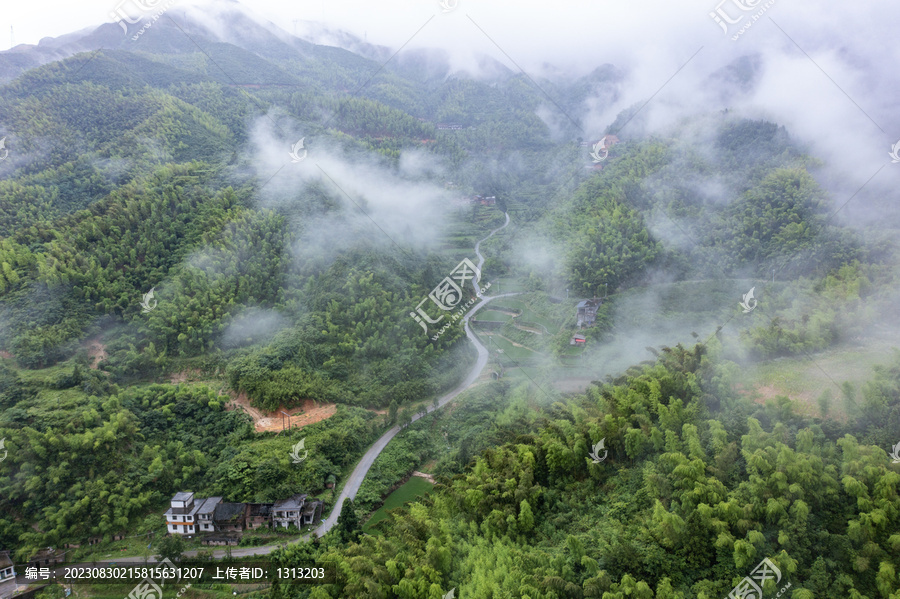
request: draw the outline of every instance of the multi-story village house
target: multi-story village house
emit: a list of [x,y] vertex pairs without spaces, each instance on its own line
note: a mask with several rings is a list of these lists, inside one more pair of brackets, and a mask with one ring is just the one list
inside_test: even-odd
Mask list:
[[209,498],[196,500],[200,506],[196,513],[196,523],[198,532],[211,532],[215,531],[213,517],[215,509],[222,501],[223,497],[211,497]]
[[273,506],[272,510],[273,514],[273,525],[286,528],[292,524],[299,528],[304,525],[312,524],[321,517],[324,504],[321,500],[313,500],[307,501],[307,494],[296,494],[290,498],[276,502]]
[[274,526],[280,526],[286,528],[292,524],[299,528],[302,521],[302,512],[307,495],[305,494],[296,494],[290,498],[281,500],[275,502],[272,509]]
[[199,502],[195,502],[193,492],[179,492],[172,498],[170,507],[165,513],[168,532],[182,534],[193,534],[197,532],[195,517],[200,507]]

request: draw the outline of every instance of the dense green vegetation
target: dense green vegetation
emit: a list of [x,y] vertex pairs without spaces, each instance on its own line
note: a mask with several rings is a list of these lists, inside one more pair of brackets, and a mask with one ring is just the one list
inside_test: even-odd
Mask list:
[[[10,455],[0,465],[3,494],[2,544],[20,548],[21,555],[45,546],[107,537],[138,525],[148,513],[160,512],[176,490],[193,489],[199,496],[222,495],[233,501],[272,501],[290,496],[300,489],[321,494],[330,475],[340,476],[375,439],[382,425],[371,412],[342,406],[334,417],[301,430],[311,454],[300,469],[290,459],[291,446],[301,439],[300,430],[284,436],[255,436],[245,414],[223,410],[223,399],[204,387],[162,385],[136,386],[88,397],[80,392],[64,403],[41,401],[34,384],[25,384],[6,366],[1,371],[4,407],[0,429]],[[55,389],[79,387],[92,388],[96,370],[84,375],[77,365],[71,373],[52,382]],[[27,516],[34,516],[35,531],[28,524]]]
[[[608,128],[621,138],[598,170],[578,143],[594,136],[570,118],[546,117],[547,100],[576,115],[598,87],[623,78],[609,65],[574,81],[540,81],[509,72],[482,80],[439,73],[414,60],[384,64],[340,49],[265,37],[240,46],[201,38],[204,51],[164,24],[140,51],[105,50],[35,67],[0,87],[0,124],[13,150],[0,166],[0,434],[8,454],[0,463],[0,544],[21,561],[43,547],[111,539],[113,535],[161,533],[160,515],[172,494],[183,489],[236,501],[270,501],[301,492],[326,498],[326,513],[357,460],[390,425],[410,425],[412,416],[463,379],[476,358],[459,325],[434,340],[409,314],[506,214],[512,224],[480,246],[492,292],[518,292],[483,309],[472,328],[491,353],[483,378],[454,404],[409,426],[378,456],[354,500],[346,502],[332,533],[273,553],[278,565],[330,564],[339,574],[334,585],[273,587],[271,597],[441,598],[453,587],[463,597],[693,599],[721,598],[765,557],[779,566],[792,598],[898,599],[900,472],[886,454],[900,428],[900,353],[853,383],[825,372],[828,388],[802,410],[783,395],[758,404],[743,367],[781,358],[797,359],[861,338],[898,315],[895,235],[890,230],[860,231],[843,226],[815,173],[822,164],[799,147],[782,125],[722,113],[695,115],[653,136],[631,136],[626,126],[642,107],[625,109]],[[601,366],[591,351],[674,320],[699,340],[692,348],[647,348],[655,357],[569,397],[552,390],[560,379],[594,376]],[[353,173],[378,173],[409,186],[349,193],[332,175],[284,174],[268,152],[287,162],[287,148],[303,135],[312,153]],[[337,404],[335,415],[296,431],[256,434],[247,415],[224,407],[238,393],[265,412],[291,408],[309,399]],[[400,482],[429,460],[440,482],[427,497],[373,524],[377,535],[365,535],[361,524]],[[426,192],[449,204],[426,244],[414,241],[423,218],[403,194]],[[579,298],[605,296],[584,348],[569,345]],[[739,321],[737,285],[756,288],[759,307]],[[170,376],[197,371],[205,383],[170,385]],[[303,438],[310,457],[294,465],[289,450]],[[601,438],[610,454],[601,464],[586,457]],[[397,196],[390,215],[371,209],[383,195]],[[458,202],[474,194],[496,195],[495,206]]]
[[[320,563],[332,564],[340,573],[339,583],[304,592],[284,591],[283,597],[337,597],[367,595],[389,597],[440,597],[454,586],[462,596],[661,598],[724,596],[766,556],[782,571],[782,585],[791,582],[790,597],[897,597],[896,528],[900,505],[900,478],[884,448],[900,413],[900,355],[878,372],[867,392],[871,402],[861,409],[861,423],[848,425],[797,416],[786,397],[756,407],[730,392],[733,365],[711,358],[700,344],[693,349],[667,348],[658,363],[591,390],[573,402],[551,404],[525,434],[487,450],[461,473],[445,477],[432,494],[378,526],[384,535],[366,537],[348,546],[290,547],[276,558],[296,564],[313,554]],[[604,438],[610,455],[603,463],[593,463],[587,455],[591,445]]]

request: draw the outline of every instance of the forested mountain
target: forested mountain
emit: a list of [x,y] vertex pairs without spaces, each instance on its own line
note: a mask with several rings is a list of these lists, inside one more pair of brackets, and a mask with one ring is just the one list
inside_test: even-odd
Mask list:
[[[781,586],[770,580],[763,590],[772,595],[790,580],[789,597],[897,597],[895,520],[900,501],[900,478],[878,445],[893,438],[898,421],[898,358],[872,381],[892,407],[864,408],[850,426],[796,415],[787,399],[751,407],[729,390],[734,380],[723,363],[699,346],[666,348],[659,362],[589,391],[565,404],[557,401],[526,425],[531,430],[488,449],[464,472],[442,479],[432,495],[380,524],[384,536],[366,536],[348,546],[289,547],[277,556],[279,563],[298,564],[312,558],[336,568],[339,583],[301,595],[284,588],[280,596],[340,597],[352,596],[423,597],[438,599],[455,587],[461,596],[580,597],[667,599],[723,597],[765,557],[781,571]],[[602,463],[587,458],[590,448],[603,438],[611,449]]]
[[[900,426],[900,366],[889,327],[898,315],[896,234],[890,218],[865,228],[849,226],[827,182],[828,164],[784,123],[727,106],[763,78],[757,58],[745,56],[704,79],[723,104],[653,125],[641,102],[619,111],[601,131],[587,106],[618,107],[629,70],[603,61],[579,77],[548,68],[535,77],[485,57],[477,75],[455,70],[444,52],[413,49],[399,53],[323,28],[304,41],[229,0],[212,14],[177,6],[140,35],[110,23],[0,54],[0,209],[0,450],[0,546],[21,563],[43,547],[81,544],[79,559],[122,549],[112,537],[163,534],[161,515],[173,493],[184,490],[235,501],[270,502],[302,491],[342,513],[331,533],[272,553],[280,566],[328,565],[336,581],[316,586],[277,585],[255,596],[444,599],[452,588],[462,597],[704,599],[725,596],[766,557],[779,569],[787,598],[900,599],[900,459],[888,456]],[[419,324],[417,306],[476,304],[472,282],[453,287],[454,265],[479,258],[493,297],[463,328],[461,315]],[[359,524],[418,468],[438,478],[431,492],[362,531]],[[403,429],[377,458],[352,503],[335,504],[365,451],[396,424]],[[300,416],[311,405],[332,411],[294,430],[260,429],[261,414]],[[473,386],[439,411],[439,400],[472,373]],[[578,308],[594,299],[597,319],[580,328]],[[289,455],[302,440],[310,455],[300,466]],[[649,350],[620,369],[609,356],[633,356]],[[196,585],[191,599],[225,591]]]

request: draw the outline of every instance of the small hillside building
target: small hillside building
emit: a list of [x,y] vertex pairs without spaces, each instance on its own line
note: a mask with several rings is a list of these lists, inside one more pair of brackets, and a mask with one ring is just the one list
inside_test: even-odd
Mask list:
[[251,530],[263,527],[268,527],[270,524],[273,504],[269,503],[251,503],[249,506],[246,522],[246,529]]
[[19,589],[15,578],[16,574],[13,562],[12,562],[8,551],[0,551],[0,599],[6,599],[14,594]]
[[223,497],[211,497],[206,499],[198,499],[199,507],[196,513],[196,525],[199,532],[212,532],[215,530],[214,521],[214,513],[216,506],[222,502]]
[[317,521],[321,518],[324,506],[324,502],[320,500],[313,500],[311,501],[306,501],[301,515],[302,519],[302,524],[309,525]]
[[213,519],[214,527],[217,532],[241,532],[244,528],[245,519],[249,506],[244,503],[220,503],[214,508]]
[[274,526],[281,526],[286,528],[292,524],[298,528],[304,525],[312,524],[321,518],[324,506],[324,502],[319,500],[308,500],[306,494],[297,494],[290,498],[275,503],[272,509]]
[[40,550],[29,558],[27,564],[28,566],[37,567],[43,567],[52,566],[63,563],[65,559],[65,552],[58,552],[54,549],[49,547],[46,549]]
[[599,307],[603,302],[603,300],[599,298],[591,298],[593,299],[584,300],[578,303],[576,308],[577,327],[589,326],[593,326]]
[[302,524],[302,513],[307,495],[305,494],[296,494],[290,498],[275,502],[272,509],[273,519],[273,526],[287,528],[292,524],[299,528]]

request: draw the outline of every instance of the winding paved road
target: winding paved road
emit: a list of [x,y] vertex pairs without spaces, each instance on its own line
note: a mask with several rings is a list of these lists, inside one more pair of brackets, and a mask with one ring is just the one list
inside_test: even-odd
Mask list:
[[[344,499],[355,497],[365,477],[375,460],[402,428],[399,424],[388,430],[368,449],[350,475],[337,499],[330,515],[312,532],[290,542],[308,541],[313,533],[321,537],[335,525],[340,514]],[[489,352],[479,341],[469,326],[469,319],[486,304],[498,298],[518,295],[517,291],[490,297],[484,297],[467,312],[463,319],[464,329],[467,337],[475,346],[478,356],[475,364],[464,380],[454,389],[439,399],[437,407],[433,405],[428,406],[426,414],[442,407],[452,400],[465,390],[478,378],[488,361]],[[283,543],[254,547],[234,548],[230,550],[233,557],[242,557],[268,554],[280,547]],[[475,252],[478,258],[477,265],[479,272],[485,260],[480,251],[480,244],[508,225],[510,221],[509,215],[505,212],[506,222],[475,244]],[[122,557],[114,556],[107,559],[116,563],[136,563],[143,562],[143,557]],[[213,557],[220,558],[225,556],[225,550],[214,550]],[[184,557],[194,557],[198,553],[195,549],[184,553]],[[414,423],[424,415],[418,413],[411,418]],[[476,294],[480,291],[477,284],[473,278]],[[91,567],[91,563],[85,563],[78,566]]]
[[[340,494],[330,515],[314,532],[321,536],[330,530],[337,521],[345,498],[354,499],[368,471],[378,456],[392,439],[399,433],[402,427],[397,425],[387,431],[364,455],[349,477]],[[428,405],[426,414],[442,407],[452,400],[470,386],[478,377],[488,361],[488,351],[478,340],[469,327],[469,319],[478,310],[492,300],[516,294],[510,293],[491,297],[484,297],[467,312],[463,319],[464,327],[467,338],[475,345],[478,355],[475,365],[464,380],[453,390],[439,399],[437,407]],[[508,225],[510,221],[509,215],[505,213],[505,224],[491,231],[487,236],[476,243],[475,252],[478,258],[477,266],[480,271],[485,259],[480,251],[480,244]],[[478,284],[474,278],[472,282],[477,295],[479,291]],[[421,412],[412,417],[413,423],[422,417]],[[309,539],[308,534],[302,539]]]

